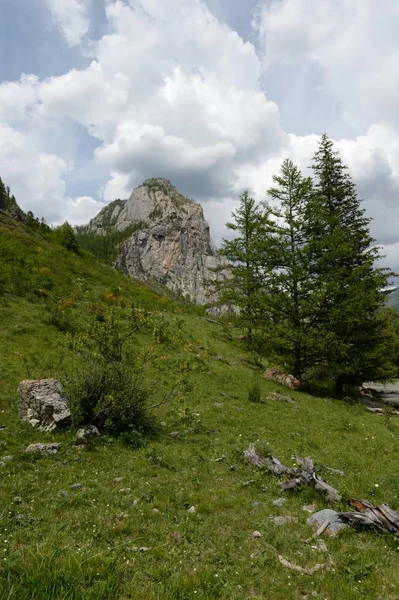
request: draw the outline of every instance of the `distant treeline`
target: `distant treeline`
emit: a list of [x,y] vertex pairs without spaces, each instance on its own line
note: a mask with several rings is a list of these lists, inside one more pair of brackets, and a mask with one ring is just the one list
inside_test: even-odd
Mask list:
[[78,227],[76,230],[76,237],[79,247],[92,253],[96,258],[109,264],[113,264],[117,258],[121,244],[131,236],[135,231],[146,228],[146,223],[142,222],[137,222],[130,225],[121,231],[111,229],[102,235],[92,232],[87,231],[85,227]]

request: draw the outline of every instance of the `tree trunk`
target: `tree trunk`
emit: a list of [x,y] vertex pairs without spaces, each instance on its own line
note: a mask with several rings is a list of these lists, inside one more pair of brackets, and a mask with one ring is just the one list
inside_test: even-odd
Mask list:
[[295,351],[294,372],[294,377],[300,381],[302,384],[302,356],[301,347],[300,343],[296,343],[295,346]]
[[337,376],[335,379],[335,397],[340,399],[343,398],[344,393],[343,388],[343,377],[341,376]]

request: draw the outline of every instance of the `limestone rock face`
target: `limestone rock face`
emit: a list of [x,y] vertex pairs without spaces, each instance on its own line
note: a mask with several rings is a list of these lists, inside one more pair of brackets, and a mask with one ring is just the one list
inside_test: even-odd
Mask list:
[[201,205],[181,195],[169,181],[164,179],[151,179],[134,189],[128,200],[118,200],[110,204],[91,221],[87,228],[89,232],[100,234],[112,230],[121,232],[130,228],[135,229],[122,244],[115,265],[126,273],[139,279],[145,280],[152,279],[161,283],[180,295],[187,297],[192,301],[201,304],[209,302],[206,292],[205,281],[217,277],[226,277],[226,273],[214,274],[211,269],[226,264],[224,260],[217,255],[211,240],[209,226],[204,217]]
[[50,432],[57,428],[65,428],[71,424],[71,414],[68,407],[67,401],[63,394],[62,388],[60,382],[54,379],[45,379],[41,380],[24,380],[18,385],[19,399],[18,409],[21,420],[27,421],[42,431]]

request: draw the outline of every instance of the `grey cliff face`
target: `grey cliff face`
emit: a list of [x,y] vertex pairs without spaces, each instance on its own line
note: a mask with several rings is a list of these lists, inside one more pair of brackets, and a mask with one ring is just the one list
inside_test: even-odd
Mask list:
[[129,275],[144,280],[153,279],[163,284],[176,293],[188,297],[196,303],[203,304],[210,302],[206,292],[205,281],[226,275],[213,273],[210,269],[227,264],[221,257],[217,256],[210,237],[209,224],[205,221],[201,205],[182,196],[168,180],[160,179],[151,179],[135,189],[128,200],[116,201],[110,204],[89,223],[88,230],[94,233],[103,234],[110,227],[118,232],[137,224],[137,229],[122,244],[115,265]]

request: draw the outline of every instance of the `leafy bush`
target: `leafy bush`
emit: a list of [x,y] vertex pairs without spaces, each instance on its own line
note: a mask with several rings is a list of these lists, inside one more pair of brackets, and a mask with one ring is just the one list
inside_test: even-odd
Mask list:
[[[65,384],[75,426],[93,423],[102,430],[114,435],[136,432],[145,433],[153,429],[154,423],[148,412],[148,392],[144,384],[144,371],[143,362],[135,349],[133,334],[135,330],[135,323],[123,323],[118,319],[116,311],[113,307],[105,316],[100,314],[96,315],[93,321],[77,335],[70,339],[72,344],[81,356],[82,360],[79,372]],[[133,445],[139,440],[132,434],[131,439]],[[130,437],[125,435],[126,441]]]
[[251,402],[256,403],[260,403],[261,401],[261,391],[260,387],[258,383],[256,383],[252,385],[253,386],[249,389],[248,396],[248,401]]

